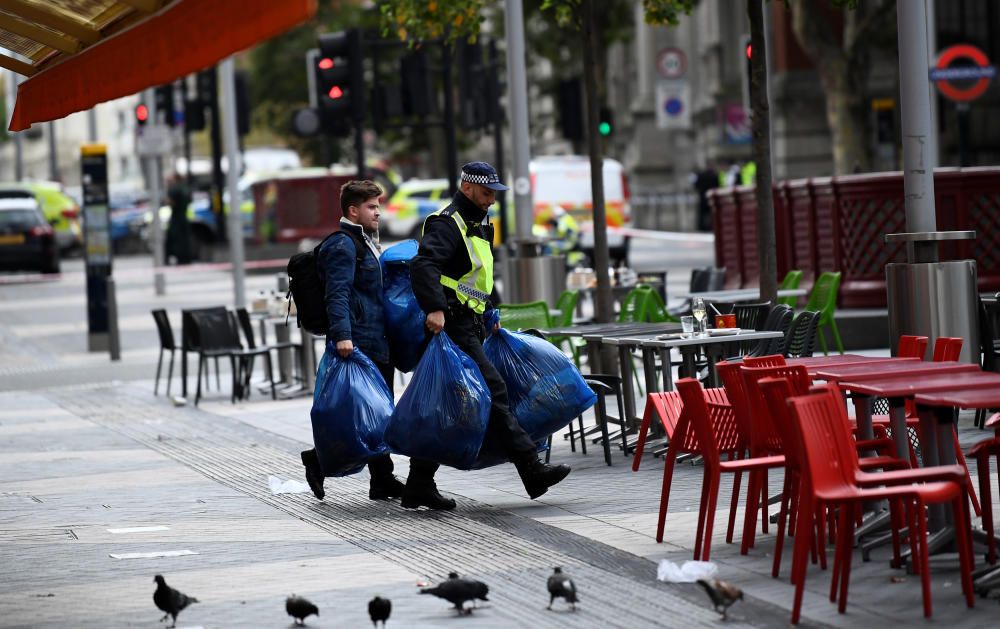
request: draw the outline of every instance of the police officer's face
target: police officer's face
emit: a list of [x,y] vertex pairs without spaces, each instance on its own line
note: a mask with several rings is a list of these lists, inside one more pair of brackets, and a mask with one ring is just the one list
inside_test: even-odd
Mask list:
[[463,193],[478,207],[485,212],[495,201],[496,191],[482,185],[465,182],[462,188]]
[[370,233],[375,233],[379,228],[380,210],[379,197],[373,197],[366,200],[357,206],[350,206],[349,209],[350,214],[349,218],[353,218],[354,222],[362,226],[364,230]]

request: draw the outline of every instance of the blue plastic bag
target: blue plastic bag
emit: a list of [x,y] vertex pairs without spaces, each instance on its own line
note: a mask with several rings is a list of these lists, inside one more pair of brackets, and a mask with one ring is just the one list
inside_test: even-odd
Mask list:
[[428,339],[425,324],[426,315],[421,309],[413,292],[410,277],[409,263],[417,253],[418,245],[416,240],[406,240],[386,249],[380,257],[383,276],[383,300],[386,324],[386,332],[389,340],[391,360],[394,366],[401,371],[410,372],[416,367]]
[[476,363],[456,346],[444,331],[431,339],[385,430],[385,441],[393,452],[416,458],[426,459],[460,469],[470,469],[476,460],[486,433],[492,399],[485,381]]
[[547,341],[529,334],[512,332],[502,328],[484,342],[484,351],[507,385],[511,413],[533,441],[539,442],[568,425],[571,421],[595,403],[597,398],[572,362],[557,348]]
[[382,376],[372,361],[356,347],[348,358],[341,358],[333,342],[328,340],[326,350],[319,365],[311,415],[314,442],[324,477],[352,475],[363,469],[370,457],[387,452],[388,448],[382,438],[393,410],[393,398]]

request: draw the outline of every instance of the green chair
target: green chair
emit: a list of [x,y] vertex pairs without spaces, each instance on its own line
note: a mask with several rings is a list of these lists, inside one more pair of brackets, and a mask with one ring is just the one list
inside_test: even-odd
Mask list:
[[[579,290],[565,290],[559,297],[556,303],[556,309],[560,311],[559,318],[551,317],[553,327],[567,327],[573,325],[573,317],[579,298]],[[580,358],[579,345],[574,342],[574,338],[567,336],[551,336],[548,340],[561,349],[564,343],[568,345],[573,357],[574,363],[580,369]]]
[[831,329],[837,349],[842,355],[844,351],[835,320],[836,302],[841,276],[841,272],[823,272],[817,279],[812,288],[805,310],[819,312],[819,318],[817,335],[819,343],[824,355],[829,354],[823,331],[824,326]]
[[[779,290],[785,289],[789,290],[798,288],[802,279],[804,273],[800,270],[794,269],[788,271],[780,285]],[[782,297],[777,299],[777,303],[786,305],[795,308],[799,297],[791,296],[788,297]]]
[[644,312],[644,320],[657,323],[668,322],[679,323],[680,319],[669,313],[666,308],[663,300],[658,291],[650,286],[643,285],[639,287],[645,293]]
[[548,306],[545,301],[537,301],[521,304],[503,304],[499,306],[501,317],[501,323],[505,328],[516,331],[533,328],[540,329],[552,327]]

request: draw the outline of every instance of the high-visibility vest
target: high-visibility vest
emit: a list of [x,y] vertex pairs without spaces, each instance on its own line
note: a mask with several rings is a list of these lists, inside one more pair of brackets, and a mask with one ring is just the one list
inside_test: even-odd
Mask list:
[[[492,291],[494,282],[492,244],[488,241],[477,236],[470,236],[465,221],[457,211],[442,214],[446,208],[428,215],[428,219],[436,215],[449,215],[456,223],[465,243],[471,264],[471,270],[458,279],[448,277],[442,274],[440,280],[441,284],[455,291],[458,301],[478,314],[483,314]],[[422,231],[426,228],[427,218]]]

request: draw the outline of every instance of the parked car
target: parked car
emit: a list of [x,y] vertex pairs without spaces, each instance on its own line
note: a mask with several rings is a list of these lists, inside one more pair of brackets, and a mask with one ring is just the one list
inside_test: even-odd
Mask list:
[[35,270],[47,273],[58,273],[60,269],[59,254],[54,230],[45,219],[36,200],[32,198],[0,198],[0,268],[7,270]]
[[80,208],[76,201],[66,194],[58,182],[36,182],[12,183],[0,183],[0,198],[32,198],[36,200],[46,221],[52,226],[59,248],[64,251],[82,245],[83,239],[80,218]]
[[[401,183],[382,211],[383,219],[380,223],[380,228],[391,238],[420,238],[423,222],[432,213],[446,206],[451,200],[448,190],[448,183],[446,179],[411,179]],[[499,203],[490,207],[489,217],[494,227],[494,245],[499,244],[500,230]]]

